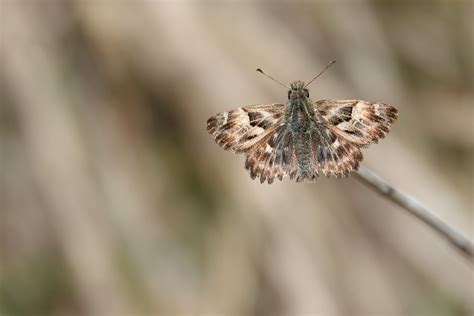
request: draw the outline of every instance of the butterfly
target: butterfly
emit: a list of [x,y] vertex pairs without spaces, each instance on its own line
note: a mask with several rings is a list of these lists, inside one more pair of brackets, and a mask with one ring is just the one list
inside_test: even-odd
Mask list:
[[288,176],[298,182],[313,181],[321,175],[339,178],[348,176],[350,172],[358,169],[362,156],[361,149],[385,137],[398,116],[398,110],[389,104],[359,100],[321,100],[314,102],[310,100],[307,86],[318,77],[335,61],[331,61],[322,71],[307,84],[301,81],[296,81],[287,86],[265,73],[260,69],[256,70],[289,89],[287,103],[264,104],[245,106],[217,114],[207,119],[207,130],[219,146],[226,150],[245,154],[245,167],[250,173],[252,179],[259,177],[261,183],[267,181],[270,185],[276,177],[280,180]]

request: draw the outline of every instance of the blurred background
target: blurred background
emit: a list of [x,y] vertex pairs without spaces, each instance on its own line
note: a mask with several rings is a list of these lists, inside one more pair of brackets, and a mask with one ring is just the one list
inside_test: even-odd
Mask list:
[[299,184],[286,180],[268,185],[252,181],[243,167],[245,157],[221,150],[206,132],[206,119],[216,113],[249,104],[286,102],[287,90],[255,72],[258,66],[281,81],[308,80],[333,58],[339,61],[310,87],[311,99],[356,98],[393,104],[401,113],[388,138],[364,151],[364,165],[403,191],[417,198],[452,226],[473,239],[473,56],[474,20],[473,1],[325,1],[303,2],[202,1],[18,1],[2,0],[1,4],[0,211],[0,315],[474,315],[474,274],[468,262],[426,226],[353,178],[339,180],[322,178],[313,184]]

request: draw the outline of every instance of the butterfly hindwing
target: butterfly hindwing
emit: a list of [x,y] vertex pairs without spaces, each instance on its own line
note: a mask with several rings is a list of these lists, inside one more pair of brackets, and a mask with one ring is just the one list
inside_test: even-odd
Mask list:
[[243,107],[218,114],[208,119],[207,124],[207,129],[218,145],[225,149],[238,153],[246,151],[264,138],[271,130],[276,128],[283,116],[285,106],[282,104],[262,104]]
[[246,153],[245,167],[250,173],[252,180],[259,176],[261,184],[266,181],[270,184],[276,178],[281,179],[288,176],[298,182],[315,180],[319,175],[333,176],[338,178],[347,176],[352,171],[357,169],[362,156],[359,146],[345,139],[326,126],[319,126],[311,130],[302,143],[298,141],[300,135],[292,133],[286,124],[281,124],[262,138],[252,147]]
[[392,106],[382,103],[378,103],[360,100],[319,100],[314,103],[315,110],[319,112],[320,115],[326,119],[328,125],[341,136],[350,141],[364,147],[385,137],[398,115],[398,111]]
[[280,124],[251,148],[250,148],[246,154],[245,167],[250,173],[252,179],[259,177],[262,184],[266,179],[270,185],[277,177],[280,181],[284,177],[296,174],[297,163],[296,158],[294,145],[291,138],[291,134],[287,128],[286,124]]
[[[308,135],[300,135],[296,134],[294,140],[296,151],[296,157],[298,162],[295,177],[297,182],[308,181],[312,181],[321,175],[339,178],[347,176],[352,171],[357,169],[360,161],[362,160],[362,155],[359,146],[345,139],[335,132],[328,126],[324,124],[313,125],[313,127]],[[303,136],[302,142],[297,140]]]
[[363,157],[361,152],[359,146],[344,138],[330,128],[330,126],[323,125],[319,128],[314,130],[311,135],[312,137],[311,147],[313,160],[313,168],[318,174],[322,174],[326,176],[333,176],[337,178],[346,177],[352,171],[357,169]]

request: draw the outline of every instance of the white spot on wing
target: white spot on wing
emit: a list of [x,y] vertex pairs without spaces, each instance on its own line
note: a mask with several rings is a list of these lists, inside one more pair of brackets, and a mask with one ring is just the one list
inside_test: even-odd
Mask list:
[[273,148],[268,144],[266,144],[265,151],[267,153],[271,153],[273,150]]

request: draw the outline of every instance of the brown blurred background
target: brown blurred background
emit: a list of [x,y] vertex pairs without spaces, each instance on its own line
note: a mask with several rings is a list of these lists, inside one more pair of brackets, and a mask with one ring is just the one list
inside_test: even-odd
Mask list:
[[1,0],[0,214],[1,248],[0,315],[474,315],[473,270],[466,260],[430,229],[353,178],[339,180],[323,178],[312,184],[297,184],[287,180],[266,186],[252,180],[243,168],[244,157],[230,154],[217,147],[205,130],[208,116],[243,105],[286,101],[287,91],[254,71],[258,66],[284,82],[309,79],[331,59],[339,61],[310,87],[311,99],[356,98],[395,104],[401,114],[388,138],[364,151],[364,165],[425,204],[454,227],[473,239],[473,59],[474,18],[473,1],[329,1],[299,2],[102,0],[50,1]]

